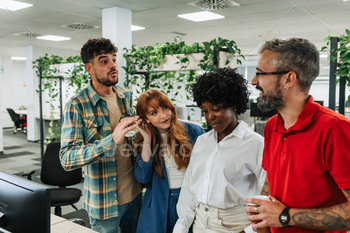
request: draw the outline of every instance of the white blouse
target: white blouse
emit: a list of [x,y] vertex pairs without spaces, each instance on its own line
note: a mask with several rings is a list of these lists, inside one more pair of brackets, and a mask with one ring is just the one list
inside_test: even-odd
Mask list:
[[166,134],[161,134],[162,140],[162,145],[166,144],[167,148],[164,154],[163,153],[165,163],[168,180],[169,186],[170,189],[174,189],[181,188],[184,178],[186,171],[186,169],[184,169],[178,170],[178,166],[175,162],[173,155],[171,155],[169,146],[167,143],[167,139]]
[[265,180],[266,174],[262,167],[262,158],[264,141],[262,136],[250,130],[245,122],[241,121],[233,131],[218,143],[217,132],[213,130],[198,137],[193,149],[190,162],[185,176],[177,206],[177,211],[179,218],[175,226],[173,233],[187,232],[193,221],[195,216],[195,209],[198,202],[217,208],[225,209],[240,205],[244,205],[244,198],[260,193]]

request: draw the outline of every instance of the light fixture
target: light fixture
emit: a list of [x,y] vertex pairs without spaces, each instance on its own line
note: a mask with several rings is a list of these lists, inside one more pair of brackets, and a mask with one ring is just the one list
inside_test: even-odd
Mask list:
[[18,60],[22,61],[26,60],[26,57],[11,57],[12,60]]
[[322,58],[327,58],[329,56],[326,54],[320,54],[319,57]]
[[144,27],[132,25],[131,26],[131,31],[145,30],[144,29],[146,28]]
[[0,3],[0,9],[9,10],[11,11],[15,11],[19,10],[33,6],[33,4],[30,4],[16,1],[8,0],[1,0]]
[[46,40],[55,41],[60,41],[71,40],[71,38],[67,37],[56,36],[52,35],[48,35],[44,36],[40,36],[36,38],[39,39]]
[[207,11],[203,11],[201,12],[192,13],[188,14],[182,14],[177,16],[181,18],[182,18],[196,22],[206,21],[209,20],[213,20],[218,19],[225,18],[224,16]]

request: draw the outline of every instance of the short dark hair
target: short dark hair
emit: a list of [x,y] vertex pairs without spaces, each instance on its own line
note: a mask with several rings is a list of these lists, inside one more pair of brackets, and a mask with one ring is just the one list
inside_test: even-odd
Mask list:
[[261,53],[266,50],[270,50],[279,53],[272,62],[271,65],[278,71],[293,71],[297,74],[298,78],[298,84],[302,92],[303,91],[309,91],[312,83],[319,73],[319,53],[315,45],[310,42],[306,39],[293,37],[285,39],[275,38],[264,43],[260,50],[260,54]]
[[114,46],[114,45],[109,39],[103,38],[98,38],[96,39],[90,39],[85,43],[81,49],[81,57],[84,64],[93,62],[94,57],[100,55],[100,54],[115,53],[118,51],[118,48]]
[[237,73],[237,69],[227,68],[220,68],[212,72],[207,72],[201,75],[196,78],[196,82],[190,85],[190,92],[192,95],[193,99],[197,104],[200,108],[204,102],[208,101],[215,105],[219,104],[223,104],[223,107],[227,109],[230,108],[234,108],[237,115],[244,113],[248,108],[247,104],[249,99],[250,92],[248,90],[247,86],[247,82],[241,74]]

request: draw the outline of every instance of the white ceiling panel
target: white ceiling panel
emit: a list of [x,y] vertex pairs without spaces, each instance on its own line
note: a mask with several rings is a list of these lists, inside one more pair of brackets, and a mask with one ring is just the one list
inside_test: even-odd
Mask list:
[[85,9],[74,11],[74,13],[81,15],[90,16],[90,17],[102,19],[102,12],[100,8],[94,7],[86,7]]
[[85,8],[89,8],[91,6],[84,5],[79,3],[75,3],[70,1],[64,1],[64,3],[60,2],[62,1],[52,0],[43,0],[39,2],[41,3],[35,4],[34,3],[34,7],[40,6],[41,7],[54,10],[65,12],[70,12],[80,10]]
[[260,44],[267,39],[277,36],[285,37],[290,36],[303,36],[311,40],[318,46],[324,45],[323,38],[329,34],[327,27],[337,35],[345,34],[345,28],[349,29],[350,15],[350,2],[344,2],[340,0],[235,0],[242,6],[218,10],[212,12],[224,15],[224,19],[196,23],[176,17],[180,14],[202,11],[203,10],[186,4],[194,0],[93,0],[21,0],[35,5],[33,7],[13,12],[15,15],[6,10],[0,10],[0,33],[1,39],[0,43],[2,55],[6,55],[14,51],[24,50],[24,46],[28,45],[43,46],[43,41],[31,38],[22,37],[12,35],[16,32],[29,32],[26,26],[36,33],[66,36],[72,37],[72,40],[63,42],[45,42],[44,44],[58,50],[62,48],[79,50],[88,38],[100,37],[102,33],[102,28],[85,31],[77,31],[61,27],[61,25],[78,22],[91,24],[97,26],[102,26],[102,8],[115,6],[133,10],[133,24],[146,27],[146,30],[132,32],[133,44],[138,45],[153,45],[157,42],[173,41],[174,36],[178,36],[172,32],[186,33],[182,37],[184,41],[196,42],[207,41],[219,36],[235,40],[242,50],[247,52],[254,46],[250,54],[256,53]]
[[246,6],[249,9],[254,13],[263,12],[274,10],[275,11],[283,11],[287,12],[289,9],[293,7],[293,5],[286,1],[276,0],[272,0],[274,1],[270,1],[262,3],[254,4]]

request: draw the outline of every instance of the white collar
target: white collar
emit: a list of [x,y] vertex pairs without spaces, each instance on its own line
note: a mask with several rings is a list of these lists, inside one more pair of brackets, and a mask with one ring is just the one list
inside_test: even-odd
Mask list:
[[[247,123],[243,122],[245,121],[240,121],[239,123],[234,130],[223,139],[224,141],[227,137],[228,138],[235,136],[243,140],[243,139],[248,127]],[[213,128],[209,133],[213,135],[215,139],[216,142],[218,137],[217,134],[218,134]]]

